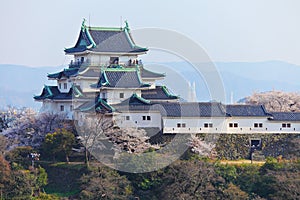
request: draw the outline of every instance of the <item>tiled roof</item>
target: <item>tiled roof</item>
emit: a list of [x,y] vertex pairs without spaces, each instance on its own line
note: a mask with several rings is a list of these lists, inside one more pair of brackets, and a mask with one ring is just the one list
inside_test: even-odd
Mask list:
[[226,115],[220,103],[189,103],[169,102],[165,102],[167,103],[146,104],[142,104],[142,103],[134,105],[133,104],[129,104],[125,105],[121,103],[121,104],[114,105],[115,109],[121,112],[124,111],[139,111],[144,112],[155,111],[160,112],[162,116],[173,117],[225,117]]
[[97,78],[100,76],[100,72],[101,72],[100,68],[94,67],[82,67],[78,68],[71,68],[65,69],[59,72],[51,74],[47,74],[49,75],[47,77],[51,79],[62,79],[60,78],[65,77],[67,78],[79,76],[84,77],[88,77]]
[[269,114],[273,115],[268,119],[272,120],[277,121],[300,121],[300,112],[273,112]]
[[37,100],[51,99],[56,100],[70,100],[74,98],[83,97],[84,97],[83,93],[80,87],[78,86],[74,86],[70,89],[68,93],[61,93],[58,88],[57,86],[49,86],[45,85],[40,96],[34,96],[34,99]]
[[133,105],[138,105],[142,104],[145,105],[149,105],[150,103],[150,101],[138,96],[135,92],[128,100],[129,100],[128,103],[128,104]]
[[165,74],[162,74],[150,71],[142,67],[140,69],[140,73],[142,78],[164,78],[165,76]]
[[241,116],[245,117],[250,116],[258,116],[256,117],[270,116],[270,114],[266,112],[264,106],[260,105],[248,105],[242,104],[240,105],[224,105],[224,109],[225,108],[227,113],[231,116]]
[[125,53],[134,52],[136,53],[149,51],[145,48],[139,47],[134,43],[130,34],[127,28],[105,28],[91,27],[83,26],[80,33],[78,40],[74,47],[66,49],[65,50],[66,53],[71,53],[82,52],[86,50],[97,52],[118,52]]
[[149,87],[149,85],[142,83],[139,75],[137,71],[136,70],[120,69],[107,69],[102,72],[99,80],[96,87],[99,88],[104,87],[123,88],[132,88]]
[[173,103],[163,103],[158,106],[161,111],[162,115],[165,115],[171,117],[225,117],[226,115],[220,103],[209,102],[185,103],[179,103],[175,102]]
[[125,100],[118,104],[114,105],[115,109],[119,111],[126,111],[130,110],[141,111],[149,110],[149,109],[151,106],[151,102],[143,98],[138,96],[137,94],[133,94],[131,97]]
[[91,101],[89,101],[79,106],[79,107],[75,109],[78,110],[82,112],[95,112],[106,113],[110,113],[115,111],[115,108],[111,106],[105,101],[102,99],[98,97],[96,97],[95,100]]
[[99,78],[100,76],[101,70],[98,66],[98,68],[92,67],[81,67],[78,72],[78,76],[85,77],[92,77]]
[[49,74],[47,76],[48,78],[55,79],[61,79],[59,78],[64,77],[68,78],[72,76],[76,76],[78,72],[79,68],[67,68],[69,69],[65,69],[62,71],[57,73]]
[[142,92],[141,96],[146,99],[151,100],[163,100],[178,99],[178,97],[174,95],[170,94],[170,93],[166,87],[164,86],[156,86],[155,89],[142,90]]

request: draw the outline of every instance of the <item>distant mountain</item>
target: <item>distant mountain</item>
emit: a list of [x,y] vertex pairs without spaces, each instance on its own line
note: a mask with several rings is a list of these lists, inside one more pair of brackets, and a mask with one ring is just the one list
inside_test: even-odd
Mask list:
[[[188,89],[187,91],[188,82],[192,83],[195,82],[196,86],[196,92],[198,100],[203,101],[208,101],[212,99],[206,83],[205,78],[209,78],[217,74],[220,76],[225,91],[226,99],[226,103],[230,103],[231,101],[236,102],[245,97],[250,95],[254,92],[261,92],[275,90],[290,92],[300,92],[300,83],[299,79],[300,71],[300,66],[280,61],[268,61],[266,62],[219,62],[213,63],[215,68],[211,66],[211,63],[198,63],[202,70],[199,74],[190,63],[184,62],[179,62],[165,63],[158,65],[152,64],[148,66],[156,71],[163,70],[165,71],[167,75],[175,76],[175,79],[168,79],[162,83],[170,85],[170,86],[174,93],[181,93],[183,98],[188,98]],[[221,82],[217,80],[212,80],[213,83],[218,84]]]
[[[278,90],[290,92],[296,92],[300,91],[300,83],[299,79],[300,71],[300,66],[278,61],[270,61],[266,62],[220,62],[214,63],[215,69],[209,64],[205,63],[199,64],[203,71],[199,73],[187,62],[175,62],[155,64],[145,63],[146,67],[157,72],[166,73],[167,76],[165,81],[160,82],[170,87],[174,94],[178,94],[183,98],[188,99],[191,91],[191,86],[194,81],[198,101],[209,101],[212,99],[206,83],[205,78],[209,79],[217,74],[220,76],[222,85],[225,89],[226,103],[230,103],[232,99],[235,103],[245,97],[250,95],[254,92],[261,92],[274,90]],[[50,67],[32,67],[16,65],[0,65],[0,108],[9,105],[20,107],[32,107],[38,109],[41,105],[33,100],[33,96],[41,93],[44,84],[54,85],[56,81],[51,81],[47,80],[47,74],[60,71],[64,66]],[[213,83],[219,83],[221,82],[212,80]],[[220,85],[213,85],[213,87],[220,87]]]
[[1,64],[0,67],[0,109],[8,105],[12,105],[18,107],[30,107],[38,109],[41,105],[38,103],[33,101],[33,96],[41,93],[44,84],[55,84],[55,81],[47,81],[47,73],[50,73],[58,71],[62,69],[62,66],[58,67],[43,67],[35,68],[27,66],[15,65],[11,65]]

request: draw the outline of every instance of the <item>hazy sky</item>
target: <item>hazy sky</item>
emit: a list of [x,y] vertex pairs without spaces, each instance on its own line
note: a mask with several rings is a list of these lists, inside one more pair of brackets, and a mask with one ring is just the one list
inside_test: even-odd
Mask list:
[[253,61],[280,60],[300,65],[300,0],[192,0],[181,1],[177,0],[153,0],[149,1],[133,0],[105,0],[53,0],[49,1],[33,0],[1,0],[0,14],[1,30],[0,45],[0,64],[19,64],[33,66],[54,66],[66,64],[67,60],[63,51],[65,47],[71,47],[76,41],[83,17],[89,19],[92,26],[120,26],[120,18],[127,19],[132,30],[147,27],[153,27],[173,30],[185,35],[195,41],[205,49],[213,61]]

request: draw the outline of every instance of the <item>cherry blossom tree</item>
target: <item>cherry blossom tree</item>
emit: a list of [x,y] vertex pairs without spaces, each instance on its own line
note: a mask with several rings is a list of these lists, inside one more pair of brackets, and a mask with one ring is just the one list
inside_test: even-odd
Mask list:
[[40,114],[29,108],[25,108],[17,110],[19,109],[10,110],[6,111],[5,117],[6,121],[4,124],[6,125],[2,133],[8,140],[8,146],[12,147],[17,146],[31,146],[35,147],[39,146],[44,139],[46,134],[54,132],[57,128],[67,128],[71,129],[71,127],[67,126],[66,117],[64,114],[46,113],[40,113]]
[[203,138],[201,138],[195,135],[191,135],[191,138],[189,142],[188,141],[188,145],[191,149],[191,151],[200,156],[204,156],[215,157],[215,151],[214,153],[215,143],[212,141],[208,141]]
[[300,95],[299,93],[291,92],[273,91],[269,91],[271,92],[255,93],[250,96],[246,98],[246,103],[250,104],[259,105],[264,105],[268,112],[299,112],[300,110]]
[[86,149],[86,161],[88,164],[88,153],[87,151],[98,154],[100,154],[96,152],[100,152],[104,150],[112,150],[113,156],[114,158],[118,158],[119,154],[123,152],[130,153],[138,154],[143,152],[153,146],[149,142],[149,138],[147,135],[145,130],[134,128],[120,128],[115,126],[111,118],[104,114],[98,113],[94,115],[87,117],[83,119],[80,126],[78,124],[78,130],[79,138],[82,142]]

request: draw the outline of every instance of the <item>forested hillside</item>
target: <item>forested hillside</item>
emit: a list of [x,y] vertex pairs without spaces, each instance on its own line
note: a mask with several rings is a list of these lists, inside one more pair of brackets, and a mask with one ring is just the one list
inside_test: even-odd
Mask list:
[[[167,161],[168,157],[157,151],[174,138],[160,134],[155,140],[147,136],[144,130],[127,129],[122,130],[108,123],[100,121],[91,127],[89,140],[79,137],[75,124],[65,119],[63,115],[51,114],[39,114],[31,109],[16,109],[11,107],[0,113],[0,199],[7,199],[150,199],[262,199],[300,199],[300,185],[300,134],[257,134],[245,135],[233,134],[211,135],[200,135],[191,138],[186,144],[188,148],[178,160],[163,168],[145,173],[131,173],[113,169],[98,161],[89,150],[94,144],[93,140],[106,138],[116,158],[124,158],[125,164],[138,168],[145,166],[138,157],[141,153],[151,153],[147,157],[147,163],[153,163],[155,156],[165,156],[162,160]],[[248,103],[257,104],[264,104],[269,111],[298,111],[298,94],[274,91],[269,93],[255,94],[247,98]],[[249,142],[250,138],[261,138],[262,146],[259,152],[263,155],[263,159],[259,161],[251,160],[251,154]],[[127,157],[128,153],[137,157]]]

